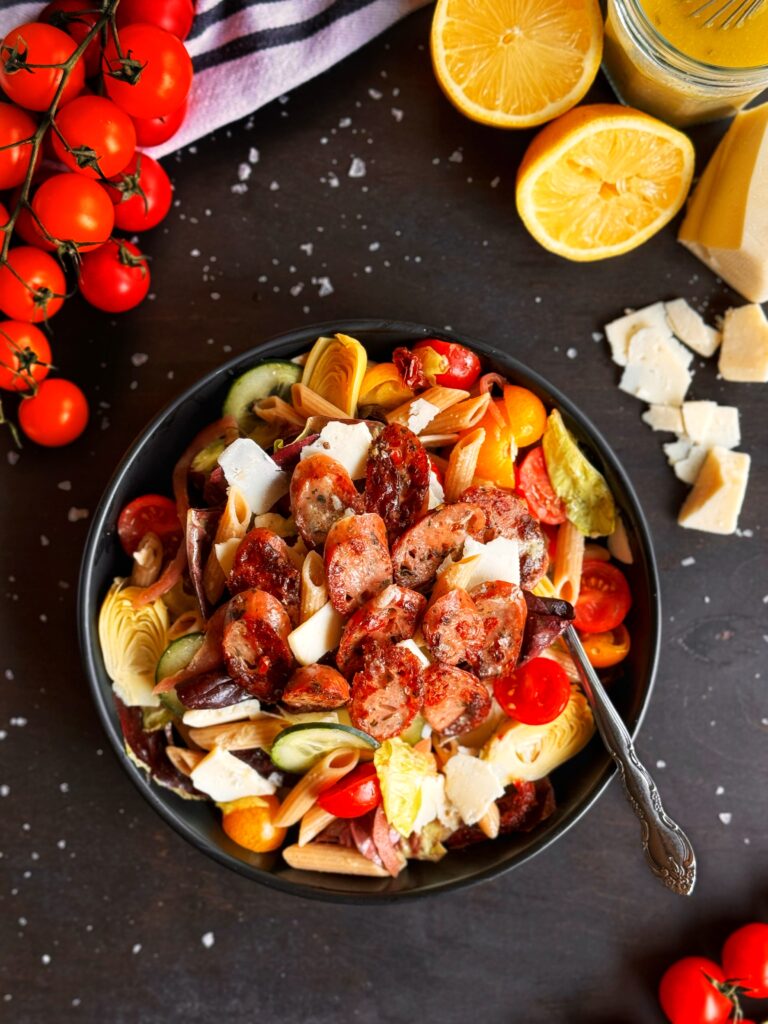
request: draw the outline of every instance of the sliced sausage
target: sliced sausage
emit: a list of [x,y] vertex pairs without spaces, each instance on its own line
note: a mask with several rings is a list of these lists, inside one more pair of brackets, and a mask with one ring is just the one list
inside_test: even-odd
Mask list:
[[394,584],[389,586],[355,612],[347,622],[342,633],[336,659],[338,668],[347,676],[356,671],[363,665],[363,642],[368,638],[393,645],[413,636],[426,604],[426,598],[414,591]]
[[397,540],[392,549],[392,557],[395,581],[404,586],[420,589],[432,583],[441,564],[447,556],[455,556],[459,554],[467,537],[480,537],[485,529],[486,519],[484,511],[478,505],[462,502],[435,509],[410,528]]
[[471,673],[450,665],[436,663],[425,669],[423,674],[424,694],[422,713],[427,723],[444,737],[457,736],[476,728],[484,722],[491,710],[492,700],[487,686]]
[[233,597],[228,605],[223,637],[224,661],[230,676],[247,691],[261,700],[271,703],[279,699],[283,685],[292,670],[293,658],[287,639],[292,627],[290,617],[277,599],[270,594],[260,590],[246,590]]
[[517,540],[520,548],[521,586],[530,590],[546,573],[549,562],[546,537],[540,523],[531,513],[525,501],[513,493],[497,488],[471,487],[462,492],[459,500],[480,506],[486,514],[486,528],[481,540],[485,543],[499,536]]
[[334,608],[342,615],[349,615],[392,583],[392,566],[388,545],[385,525],[380,516],[374,513],[366,513],[361,515],[347,516],[336,521],[329,529],[324,550],[324,557],[329,597]]
[[308,546],[319,546],[323,544],[331,526],[350,509],[355,512],[363,512],[363,501],[345,468],[329,456],[319,453],[299,462],[291,477],[290,492],[290,506],[299,532]]
[[427,509],[430,473],[430,461],[424,446],[413,432],[401,424],[394,423],[388,425],[373,442],[369,451],[366,473],[365,498],[366,508],[379,514],[383,518],[390,541],[394,540],[417,521]]
[[257,526],[243,538],[237,549],[232,569],[227,581],[230,592],[236,594],[247,589],[256,589],[269,593],[283,605],[294,624],[298,618],[300,583],[300,573],[291,558],[286,542],[271,530]]
[[380,741],[399,735],[413,720],[419,710],[422,694],[420,663],[413,653],[405,649],[367,639],[364,643],[364,667],[355,674],[349,711],[351,722],[357,727]]
[[501,581],[493,581],[474,587],[469,593],[477,608],[483,622],[484,640],[480,651],[470,662],[473,669],[482,678],[495,676],[515,666],[522,646],[527,612],[525,599],[522,590],[514,584]]
[[486,636],[482,619],[474,603],[465,590],[457,588],[448,592],[434,602],[425,613],[422,623],[422,629],[428,648],[437,661],[452,665],[474,661],[482,648]]
[[349,701],[350,689],[346,679],[331,666],[316,664],[301,667],[294,672],[285,686],[281,700],[284,705],[294,712],[307,712],[331,710],[344,706]]

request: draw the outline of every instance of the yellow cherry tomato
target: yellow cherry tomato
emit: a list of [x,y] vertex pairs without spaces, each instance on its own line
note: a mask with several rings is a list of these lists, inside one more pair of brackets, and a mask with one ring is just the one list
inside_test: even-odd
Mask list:
[[547,413],[544,404],[533,392],[526,388],[515,385],[506,385],[503,389],[503,400],[512,433],[519,448],[530,446],[539,440],[542,436],[546,427],[547,419]]
[[630,648],[630,635],[625,626],[621,624],[613,630],[597,633],[582,635],[581,639],[589,660],[592,665],[597,668],[608,668],[620,663],[628,655]]
[[246,797],[218,805],[223,813],[222,824],[225,833],[237,844],[249,850],[259,853],[269,852],[279,848],[285,839],[287,830],[273,824],[279,808],[279,801],[274,795]]
[[[515,471],[514,462],[517,452],[517,446],[507,416],[504,401],[495,399],[490,404],[485,415],[478,425],[486,430],[485,440],[481,448],[475,472],[477,477],[490,481],[498,486],[512,489],[515,485]],[[465,434],[473,431],[464,431]]]

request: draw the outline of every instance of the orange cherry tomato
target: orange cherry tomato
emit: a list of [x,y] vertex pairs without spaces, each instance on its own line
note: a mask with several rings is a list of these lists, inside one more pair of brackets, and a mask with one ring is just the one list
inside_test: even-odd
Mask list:
[[276,796],[269,795],[256,797],[246,797],[220,805],[223,814],[222,821],[222,829],[235,843],[253,852],[262,853],[273,851],[281,846],[285,838],[287,829],[275,826],[274,821],[280,805]]
[[[485,428],[486,436],[480,451],[475,472],[478,477],[492,482],[498,486],[512,489],[515,485],[515,469],[514,460],[516,452],[516,444],[502,400],[493,400],[478,426]],[[463,436],[473,431],[464,431]]]
[[630,648],[630,635],[625,625],[621,624],[613,629],[598,633],[593,633],[582,636],[582,642],[590,662],[595,668],[608,668],[620,663],[628,655]]
[[533,444],[539,440],[543,434],[547,424],[547,414],[544,404],[533,392],[526,388],[515,385],[505,385],[503,389],[503,399],[510,426],[518,448],[526,447]]

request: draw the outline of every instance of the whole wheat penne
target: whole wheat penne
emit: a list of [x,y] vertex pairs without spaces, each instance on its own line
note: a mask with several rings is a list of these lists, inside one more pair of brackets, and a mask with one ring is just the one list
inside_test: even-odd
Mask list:
[[317,551],[311,551],[305,556],[301,570],[300,603],[300,622],[304,622],[323,607],[328,602],[328,593],[323,559]]
[[226,579],[216,551],[216,546],[236,538],[241,539],[245,536],[251,517],[251,509],[247,500],[239,488],[231,485],[225,507],[218,525],[213,548],[208,557],[203,572],[203,584],[206,597],[212,605],[216,604],[224,590]]
[[389,423],[399,423],[407,426],[409,418],[413,410],[414,402],[425,401],[434,406],[441,412],[469,398],[469,392],[459,389],[436,386],[426,390],[413,399],[402,404],[385,415]]
[[558,529],[557,542],[557,547],[553,577],[554,587],[559,597],[573,604],[577,601],[579,594],[585,545],[584,535],[567,519]]
[[292,384],[291,393],[293,407],[297,413],[307,419],[312,416],[317,415],[329,417],[336,420],[340,419],[344,420],[348,419],[348,414],[306,386],[300,383]]
[[310,807],[314,804],[319,793],[352,770],[358,764],[359,752],[351,749],[338,749],[325,756],[302,777],[284,800],[274,820],[274,824],[280,827],[287,827],[299,821]]
[[321,832],[335,819],[334,815],[326,811],[315,803],[303,816],[300,821],[298,844],[300,846],[305,846]]
[[129,584],[139,587],[147,587],[154,583],[160,574],[163,560],[163,547],[162,542],[156,533],[149,531],[142,537],[138,547],[133,554],[133,567]]
[[189,734],[191,740],[204,750],[210,750],[215,746],[229,750],[235,750],[259,748],[268,749],[277,735],[285,729],[286,723],[272,716],[236,722],[226,723],[190,729]]
[[295,428],[302,430],[307,418],[301,416],[294,407],[278,396],[269,396],[255,403],[253,409],[255,414],[262,420],[279,425]]
[[494,801],[489,807],[486,813],[477,823],[479,827],[488,839],[494,839],[498,836],[500,827],[500,812],[497,804]]
[[311,843],[305,846],[295,845],[284,848],[282,852],[285,860],[291,867],[301,870],[324,872],[385,878],[389,877],[387,870],[370,860],[356,850],[328,843]]
[[205,755],[200,751],[196,751],[181,747],[173,746],[167,746],[165,752],[168,758],[177,770],[184,775],[188,777]]
[[484,428],[479,427],[456,442],[450,454],[444,485],[445,498],[447,502],[455,502],[463,490],[471,485],[474,477],[480,450],[485,440],[486,433]]
[[167,633],[167,639],[169,642],[191,633],[200,632],[204,629],[204,624],[199,612],[195,610],[190,610],[181,614],[173,623],[170,627]]
[[490,391],[458,403],[438,414],[428,425],[429,434],[435,434],[459,432],[476,427],[484,417],[491,399]]

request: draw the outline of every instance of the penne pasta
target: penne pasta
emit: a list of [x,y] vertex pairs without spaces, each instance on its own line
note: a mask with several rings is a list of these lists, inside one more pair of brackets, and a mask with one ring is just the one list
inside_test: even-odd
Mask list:
[[251,517],[251,509],[245,497],[238,487],[230,486],[226,504],[217,528],[213,548],[208,557],[203,572],[203,587],[207,599],[213,606],[217,603],[223,593],[226,581],[225,573],[217,555],[216,546],[235,539],[242,539],[246,534]]
[[202,632],[204,628],[203,620],[198,611],[194,610],[190,610],[181,614],[172,624],[167,633],[167,639],[169,643],[174,640],[191,633]]
[[480,450],[485,440],[486,433],[484,428],[479,427],[456,442],[450,454],[444,483],[445,501],[450,502],[455,502],[462,491],[472,485]]
[[434,406],[441,413],[447,409],[469,398],[469,392],[459,389],[436,386],[430,388],[386,414],[387,422],[392,423],[399,423],[407,427],[410,415],[414,411],[413,407],[416,402],[424,401]]
[[335,420],[345,420],[349,418],[347,413],[335,406],[320,395],[301,383],[292,384],[291,393],[293,406],[299,415],[303,416],[305,420],[312,416],[317,415],[328,417]]
[[492,802],[486,813],[477,823],[480,828],[487,838],[494,839],[498,836],[500,827],[500,812],[497,803]]
[[303,816],[300,823],[298,845],[305,846],[329,825],[336,817],[316,804],[315,803]]
[[153,584],[160,575],[163,559],[163,545],[157,534],[151,531],[144,534],[133,556],[133,568],[128,585],[145,588]]
[[585,544],[584,553],[584,561],[589,560],[610,561],[611,557],[611,554],[608,549],[598,544],[591,543]]
[[300,603],[300,622],[305,622],[328,602],[328,594],[324,563],[322,558],[317,551],[311,551],[305,556],[301,570]]
[[458,403],[439,413],[428,425],[429,434],[435,434],[459,432],[476,427],[484,417],[491,399],[490,391]]
[[369,860],[356,850],[329,843],[312,843],[305,846],[296,844],[282,849],[283,857],[290,866],[299,870],[325,872],[386,878],[390,877],[386,869]]
[[294,407],[277,396],[269,396],[254,403],[253,410],[258,417],[266,422],[299,430],[303,430],[306,420]]
[[276,736],[286,728],[286,722],[272,716],[189,729],[190,740],[204,750],[211,750],[214,746],[229,750],[240,750],[258,748],[269,750]]
[[279,827],[287,827],[298,822],[315,802],[319,793],[352,770],[359,762],[359,751],[341,748],[334,751],[324,757],[301,778],[283,802],[274,820],[274,824]]
[[456,433],[449,433],[447,434],[432,434],[420,435],[419,439],[424,447],[429,448],[442,448],[454,444],[458,439],[459,435]]
[[585,541],[584,536],[573,523],[567,520],[559,527],[557,538],[557,546],[553,577],[554,588],[559,597],[575,605],[578,598],[581,582],[582,567],[584,559]]
[[165,750],[167,757],[179,772],[188,777],[205,755],[201,751],[197,751],[175,746],[167,746]]
[[467,590],[473,575],[477,556],[471,556],[448,565],[443,571],[438,573],[428,605],[429,608],[436,600],[452,590],[461,589]]
[[294,521],[292,517],[286,517],[276,513],[267,512],[253,518],[252,528],[265,528],[270,530],[274,533],[283,538],[293,537],[297,535],[297,529]]

